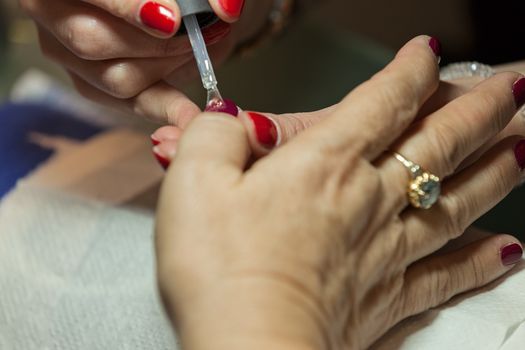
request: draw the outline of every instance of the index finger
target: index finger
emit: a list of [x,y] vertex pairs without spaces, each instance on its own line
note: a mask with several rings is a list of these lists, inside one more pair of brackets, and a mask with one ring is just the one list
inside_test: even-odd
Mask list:
[[437,39],[426,36],[420,36],[413,39],[402,48],[391,63],[371,79],[358,87],[347,96],[339,105],[333,116],[317,127],[302,135],[310,140],[323,140],[324,153],[339,156],[351,149],[355,150],[367,159],[374,159],[386,149],[393,141],[397,139],[414,120],[425,101],[437,90],[439,83],[439,71],[438,66],[440,51],[440,46]]
[[[179,0],[178,2],[166,0],[144,0],[140,2],[120,0],[81,0],[87,3],[91,4],[105,10],[115,16],[121,18],[154,36],[165,38],[174,35],[179,29],[181,22],[181,17],[187,14],[205,14],[209,11],[211,15],[213,12],[222,20],[229,23],[236,21],[240,15],[244,6],[244,0],[210,0],[210,3],[206,0]],[[207,21],[210,25],[209,15],[207,15]]]
[[180,10],[176,2],[167,0],[146,0],[138,1],[116,0],[81,0],[102,9],[119,18],[121,18],[154,36],[164,38],[169,37],[176,33],[181,23]]

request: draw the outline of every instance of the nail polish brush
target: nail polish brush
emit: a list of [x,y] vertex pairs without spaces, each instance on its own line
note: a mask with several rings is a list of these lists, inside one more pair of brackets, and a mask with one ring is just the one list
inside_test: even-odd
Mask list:
[[225,103],[218,89],[218,84],[210,57],[209,56],[206,46],[196,15],[186,15],[183,19],[191,43],[203,86],[207,92],[207,106]]
[[178,3],[181,10],[181,14],[185,27],[186,31],[191,43],[203,86],[207,92],[206,110],[210,111],[225,112],[236,116],[238,112],[236,105],[232,101],[223,99],[218,88],[218,84],[213,67],[202,33],[201,29],[210,25],[218,21],[218,18],[209,4],[208,0],[179,0]]

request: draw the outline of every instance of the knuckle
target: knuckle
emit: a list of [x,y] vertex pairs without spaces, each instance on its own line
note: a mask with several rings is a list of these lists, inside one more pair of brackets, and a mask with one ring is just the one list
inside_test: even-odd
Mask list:
[[513,189],[516,184],[516,177],[512,176],[509,176],[508,165],[500,163],[493,166],[485,173],[488,178],[487,185],[491,190],[491,194],[496,198],[503,198]]
[[66,22],[65,26],[63,38],[66,45],[77,57],[87,60],[101,60],[109,57],[110,44],[107,41],[101,30],[97,19],[89,17],[72,17]]
[[434,156],[439,154],[439,162],[436,162],[432,165],[438,169],[431,169],[435,171],[443,177],[454,172],[466,149],[466,138],[455,126],[445,122],[442,122],[435,125],[431,132],[428,133],[428,138],[427,140],[430,146],[428,149],[431,149]]
[[113,64],[107,67],[103,73],[101,79],[101,81],[105,91],[112,96],[122,99],[127,99],[135,96],[142,91],[144,87],[140,83],[140,79],[134,68],[129,64],[125,62],[120,62],[122,63]]
[[440,268],[430,274],[430,282],[427,287],[427,294],[429,297],[428,304],[431,308],[442,304],[449,300],[455,293],[454,292],[457,288],[458,279],[455,274],[450,272],[445,266],[441,266]]
[[442,217],[445,223],[445,230],[449,237],[450,238],[455,238],[462,234],[470,222],[470,218],[472,217],[472,211],[477,208],[477,204],[470,200],[470,197],[458,195],[452,192],[443,196],[440,200],[440,204],[442,208]]
[[484,285],[488,280],[488,276],[484,267],[484,265],[481,259],[478,255],[474,255],[468,260],[469,264],[468,269],[465,269],[462,274],[465,276],[461,279],[464,281],[468,281],[472,284],[469,286],[463,286],[466,288],[476,288]]

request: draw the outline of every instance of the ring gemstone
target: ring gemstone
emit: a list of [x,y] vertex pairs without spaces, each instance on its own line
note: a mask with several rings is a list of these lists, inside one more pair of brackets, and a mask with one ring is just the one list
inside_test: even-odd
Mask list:
[[410,201],[413,206],[417,208],[426,209],[430,209],[437,201],[441,193],[441,188],[440,179],[436,176],[426,172],[424,172],[414,178],[410,183],[408,192]]

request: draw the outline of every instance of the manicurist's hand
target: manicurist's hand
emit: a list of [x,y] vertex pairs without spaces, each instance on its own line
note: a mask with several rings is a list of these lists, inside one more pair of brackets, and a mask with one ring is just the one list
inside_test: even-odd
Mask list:
[[[457,251],[433,254],[449,241],[460,236],[471,223],[497,203],[521,181],[525,164],[525,143],[518,137],[508,137],[486,147],[508,124],[525,98],[524,77],[515,73],[502,73],[485,81],[418,120],[428,100],[439,88],[437,59],[429,44],[430,38],[423,36],[414,39],[402,48],[389,66],[348,95],[340,104],[325,111],[322,120],[253,164],[248,163],[261,148],[271,149],[280,137],[266,115],[242,112],[238,119],[222,114],[205,113],[194,119],[179,140],[176,154],[166,176],[158,209],[156,228],[156,248],[160,291],[185,349],[365,349],[400,320],[446,302],[455,295],[484,285],[508,272],[521,259],[522,247],[513,236],[496,235],[473,242]],[[442,182],[441,196],[429,210],[417,209],[408,204],[407,187],[411,180],[408,170],[392,155],[397,152],[440,178]]]
[[[116,108],[125,109],[160,122],[183,126],[201,110],[175,88],[198,76],[189,40],[185,35],[175,36],[182,26],[180,8],[175,0],[145,0],[139,1],[117,0],[20,0],[21,7],[34,19],[37,25],[42,49],[44,54],[63,66],[70,74],[79,92],[90,99]],[[235,0],[210,0],[210,5],[221,20],[203,31],[214,63],[219,64],[230,55],[235,45],[254,35],[264,24],[273,0],[253,1]],[[159,106],[163,105],[169,100],[170,108],[163,110]]]

